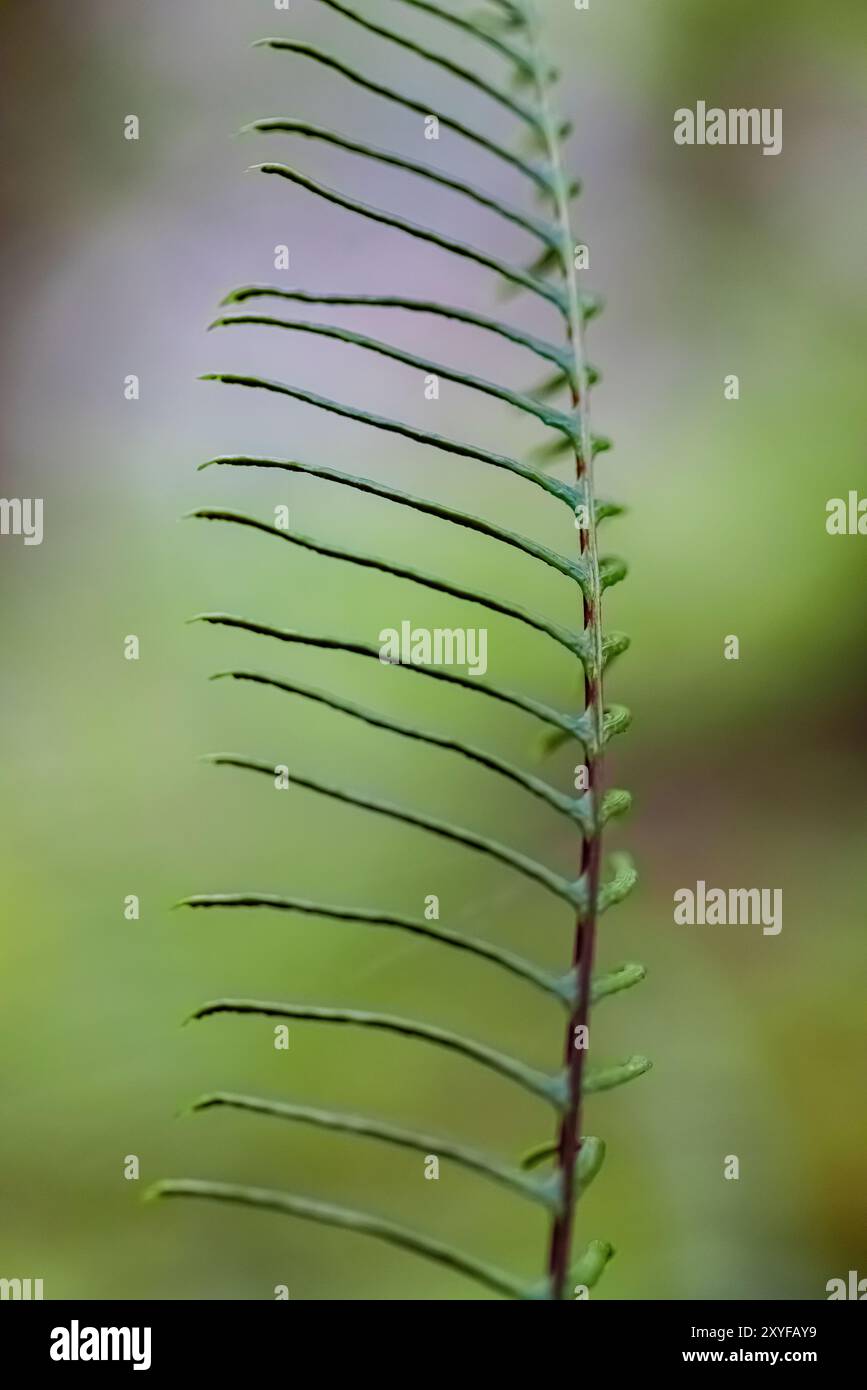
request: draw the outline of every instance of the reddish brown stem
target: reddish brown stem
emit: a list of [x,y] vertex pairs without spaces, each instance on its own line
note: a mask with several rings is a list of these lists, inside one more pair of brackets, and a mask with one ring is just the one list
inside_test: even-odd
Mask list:
[[[596,923],[601,854],[601,837],[597,830],[582,842],[581,869],[588,887],[589,912],[576,920],[572,962],[577,978],[576,1004],[570,1016],[566,1032],[564,1060],[569,1080],[569,1100],[559,1128],[556,1166],[561,1178],[562,1206],[552,1225],[548,1263],[551,1297],[557,1300],[563,1299],[569,1268],[576,1197],[575,1176],[582,1137],[582,1090],[587,1046],[575,1047],[576,1029],[587,1027],[589,1020],[591,981],[595,950]],[[587,757],[589,789],[597,806],[601,795],[600,779],[601,757]],[[585,684],[585,707],[591,709],[597,696],[593,681],[586,679]],[[584,602],[585,629],[593,620],[592,606]]]
[[581,870],[587,889],[586,908],[576,923],[572,962],[577,982],[576,995],[566,1034],[565,1059],[569,1099],[559,1127],[556,1167],[562,1200],[552,1225],[548,1259],[549,1296],[557,1301],[563,1299],[570,1264],[575,1202],[576,1167],[581,1147],[582,1101],[587,1035],[579,1035],[585,1046],[575,1047],[576,1029],[588,1026],[600,875],[601,835],[598,818],[602,792],[603,702],[602,681],[601,596],[593,479],[593,449],[589,405],[589,372],[584,345],[584,317],[577,284],[567,182],[561,165],[558,126],[551,110],[545,77],[547,67],[541,49],[536,0],[520,0],[520,9],[528,26],[536,78],[536,92],[545,130],[556,210],[562,238],[560,251],[567,292],[566,325],[574,362],[573,408],[580,424],[580,444],[576,451],[576,481],[587,512],[579,526],[579,549],[589,562],[590,584],[583,603],[584,631],[592,636],[593,654],[589,670],[585,669],[584,704],[594,729],[592,746],[585,751],[589,788],[594,814],[593,829],[582,839]]

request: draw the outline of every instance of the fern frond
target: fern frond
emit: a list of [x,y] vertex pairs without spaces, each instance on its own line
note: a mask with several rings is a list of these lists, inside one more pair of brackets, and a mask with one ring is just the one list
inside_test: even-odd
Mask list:
[[591,1001],[595,1003],[603,998],[626,989],[630,988],[639,983],[646,977],[646,970],[644,966],[638,963],[627,963],[601,976],[594,976],[591,987]]
[[324,1110],[310,1106],[230,1093],[218,1093],[197,1098],[189,1107],[191,1112],[223,1107],[236,1109],[359,1137],[375,1138],[386,1143],[446,1159],[503,1185],[517,1194],[550,1209],[555,1209],[559,1200],[553,1184],[527,1178],[524,1171],[448,1138],[408,1129],[370,1117]]
[[568,1283],[573,1286],[582,1286],[589,1289],[597,1284],[607,1264],[614,1254],[613,1246],[603,1241],[592,1241],[578,1262],[570,1269]]
[[[246,671],[231,671],[217,674],[211,679],[230,678],[271,687],[321,704],[367,724],[434,747],[454,752],[486,768],[545,802],[555,810],[588,831],[594,823],[592,798],[585,794],[579,798],[566,796],[540,778],[525,772],[507,761],[455,737],[445,736],[403,722],[343,699],[335,694],[284,679]],[[616,795],[607,801],[608,815],[622,813],[627,809]]]
[[649,1071],[652,1065],[649,1059],[640,1055],[635,1055],[624,1062],[595,1070],[591,1068],[585,1074],[583,1081],[583,1094],[613,1089],[625,1084]]
[[[545,1278],[527,1283],[435,1238],[379,1217],[292,1192],[189,1179],[159,1183],[150,1195],[196,1197],[265,1209],[377,1238],[455,1270],[508,1298],[561,1301],[577,1286],[594,1287],[614,1251],[607,1241],[591,1240],[576,1263],[572,1254],[575,1203],[602,1167],[605,1143],[583,1132],[584,1098],[625,1085],[648,1071],[651,1062],[640,1054],[612,1064],[590,1065],[586,1041],[591,1005],[638,985],[646,971],[635,961],[598,971],[594,960],[599,919],[631,892],[637,877],[628,856],[603,857],[602,831],[631,805],[628,792],[604,787],[603,758],[610,740],[629,726],[629,710],[605,702],[602,679],[629,639],[602,627],[602,595],[627,574],[623,560],[599,554],[598,526],[623,508],[596,495],[595,462],[612,444],[590,428],[590,390],[600,375],[585,351],[585,331],[602,303],[577,283],[571,204],[581,185],[563,169],[562,145],[572,127],[553,113],[550,91],[558,73],[545,56],[537,0],[495,0],[484,14],[456,10],[452,0],[395,0],[448,33],[502,61],[505,75],[491,78],[398,27],[375,21],[344,0],[319,0],[354,29],[421,59],[491,100],[521,137],[492,135],[420,98],[395,91],[324,48],[294,39],[267,38],[256,45],[308,60],[369,93],[438,124],[519,174],[538,205],[534,213],[453,172],[292,115],[259,118],[244,131],[329,145],[471,201],[533,237],[540,248],[526,265],[504,259],[447,231],[440,231],[345,194],[282,162],[255,167],[324,202],[491,272],[502,294],[530,293],[557,322],[544,337],[510,321],[431,298],[244,284],[225,295],[222,308],[268,298],[290,303],[426,314],[511,342],[546,362],[546,377],[524,390],[353,329],[256,312],[221,313],[210,327],[270,327],[345,344],[451,382],[529,416],[546,437],[523,461],[270,377],[221,370],[202,379],[268,393],[490,468],[492,480],[518,478],[569,510],[578,546],[572,555],[534,536],[364,476],[320,464],[240,453],[208,459],[201,467],[255,468],[311,477],[484,537],[570,581],[583,620],[576,631],[484,588],[275,526],[225,507],[201,507],[192,515],[278,537],[296,549],[414,584],[454,602],[475,605],[548,639],[577,662],[585,698],[578,713],[560,710],[529,694],[430,665],[406,667],[459,693],[469,690],[542,723],[544,753],[575,741],[586,760],[577,795],[456,733],[441,733],[285,675],[235,667],[216,676],[288,694],[390,735],[453,755],[520,790],[576,826],[581,858],[569,875],[482,831],[244,754],[216,754],[209,761],[260,773],[354,809],[366,811],[481,854],[542,888],[570,910],[576,928],[570,967],[559,976],[530,956],[441,923],[374,907],[337,905],[283,893],[211,893],[188,896],[178,905],[198,910],[249,908],[399,932],[507,972],[557,1003],[567,1014],[563,1068],[550,1072],[438,1024],[360,1008],[226,997],[199,1006],[192,1017],[247,1015],[359,1028],[428,1043],[478,1064],[554,1107],[557,1133],[513,1164],[454,1139],[365,1115],[225,1090],[202,1096],[191,1108],[247,1112],[442,1157],[544,1208],[551,1225]],[[285,653],[301,647],[390,663],[372,643],[275,626],[223,612],[210,612],[192,620],[280,642]],[[575,468],[569,483],[548,472],[567,457]],[[543,1178],[532,1171],[549,1160],[552,1170]]]
[[[579,880],[571,881],[537,861],[501,842],[450,822],[378,799],[307,776],[290,771],[281,774],[287,782],[353,806],[372,811],[398,821],[420,828],[497,860],[526,877],[539,883],[551,893],[581,910],[586,900],[585,885]],[[217,765],[237,767],[258,772],[274,779],[276,765],[233,754],[211,754],[205,759]]]
[[[341,306],[393,308],[443,317],[494,333],[530,350],[539,356],[558,364],[565,371],[572,371],[572,357],[568,348],[538,337],[519,326],[491,318],[464,308],[435,301],[395,295],[377,294],[320,293],[271,285],[245,285],[229,292],[220,302],[223,307],[261,297],[272,297],[300,303]],[[602,302],[599,296],[585,291],[580,295],[580,308],[583,320],[588,323],[600,311]]]
[[[576,1183],[582,1193],[598,1174],[604,1161],[606,1150],[605,1142],[594,1136],[583,1136],[580,1152],[576,1161]],[[533,1147],[522,1156],[520,1163],[522,1170],[531,1170],[555,1156],[557,1149],[556,1144],[547,1141]]]
[[559,432],[574,446],[577,432],[573,416],[544,404],[534,397],[450,366],[402,349],[376,338],[332,325],[294,320],[279,319],[268,315],[239,314],[217,318],[209,325],[210,329],[237,326],[266,326],[328,338],[367,350],[393,360],[492,397],[536,418],[546,426]]
[[[237,999],[219,999],[203,1004],[191,1016],[190,1022],[222,1014],[241,1014],[351,1026],[384,1031],[424,1041],[459,1054],[492,1070],[511,1082],[553,1105],[556,1110],[563,1110],[567,1102],[566,1075],[546,1073],[500,1050],[443,1027],[375,1011],[323,1006],[292,1002]],[[630,1065],[624,1063],[622,1068],[611,1068],[599,1075],[605,1077]]]
[[333,920],[400,930],[461,950],[497,965],[569,1005],[574,1004],[576,985],[572,974],[558,979],[529,960],[493,943],[459,933],[440,924],[380,910],[343,907],[276,895],[243,893],[229,894],[195,895],[182,900],[176,905],[199,909],[224,908],[264,908],[285,912],[319,916]]
[[509,1298],[524,1299],[544,1296],[535,1293],[526,1285],[508,1274],[445,1243],[381,1217],[321,1201],[286,1193],[234,1184],[193,1179],[160,1181],[145,1194],[146,1198],[197,1197],[271,1210],[319,1223],[374,1237],[448,1267]]
[[415,496],[366,478],[325,467],[294,460],[280,460],[247,456],[220,456],[199,465],[200,470],[213,466],[253,467],[303,473],[385,499],[419,512],[477,532],[523,552],[577,582],[583,589],[589,582],[589,570],[580,560],[565,556],[532,539],[473,515]]
[[251,132],[264,133],[275,132],[293,134],[332,145],[392,167],[398,168],[445,187],[466,197],[525,230],[548,246],[557,246],[557,233],[552,224],[485,192],[479,187],[433,166],[415,161],[391,151],[384,150],[366,142],[355,140],[341,133],[294,118],[284,117],[260,118],[242,128],[241,134]]
[[[413,40],[396,30],[376,23],[337,0],[318,0],[324,5],[366,30],[395,44],[442,69],[475,89],[483,92],[541,134],[544,129],[538,112],[512,96],[506,91],[483,78],[477,71],[469,69],[449,57]],[[514,58],[519,56],[514,49]]]
[[[532,715],[554,728],[566,739],[575,739],[589,749],[597,748],[595,728],[585,715],[574,716],[554,709],[530,697],[439,668],[409,665],[400,668],[424,678],[435,680],[478,693]],[[258,635],[268,636],[284,642],[346,652],[382,662],[380,650],[372,645],[323,636],[276,628],[228,614],[200,614],[193,620],[220,626],[234,627]],[[622,707],[611,707],[603,736],[603,742],[629,725],[629,712]]]
[[519,48],[485,27],[479,19],[459,14],[432,0],[400,0],[400,2],[410,7],[430,14],[487,45],[515,66],[519,73],[532,82],[534,74],[534,68],[528,57]]
[[425,117],[434,116],[438,121],[440,126],[460,135],[519,171],[545,194],[550,195],[554,191],[550,171],[528,161],[508,148],[453,116],[443,112],[434,104],[401,94],[366,77],[357,70],[328,53],[304,42],[280,38],[268,38],[257,42],[257,46],[268,47],[307,58],[338,73],[359,87]]
[[[582,635],[551,622],[542,615],[529,612],[518,605],[406,566],[396,565],[379,557],[365,555],[322,543],[304,535],[276,527],[252,517],[222,509],[200,508],[191,514],[194,518],[227,522],[256,530],[313,553],[407,580],[422,587],[473,603],[490,611],[512,619],[547,636],[588,665],[593,656],[590,646]],[[606,651],[606,660],[626,649],[628,638],[621,634],[610,634]]]
[[232,373],[206,373],[200,379],[263,390],[296,399],[347,419],[363,423],[461,457],[471,458],[509,472],[532,483],[573,510],[575,505],[575,493],[570,486],[512,458],[444,437],[431,431],[419,429],[407,423],[344,404],[288,383]]
[[366,203],[334,189],[287,165],[270,162],[252,166],[250,170],[282,178],[341,208],[430,244],[491,271],[503,279],[548,301],[564,312],[566,306],[562,293],[557,286],[550,284],[532,269],[526,270],[486,251],[387,210]]

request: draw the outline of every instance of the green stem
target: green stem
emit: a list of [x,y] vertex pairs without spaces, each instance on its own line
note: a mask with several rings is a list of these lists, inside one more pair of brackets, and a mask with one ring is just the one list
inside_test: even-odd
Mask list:
[[[603,722],[601,592],[595,516],[595,501],[589,401],[590,376],[584,342],[584,320],[576,274],[567,182],[563,173],[557,124],[553,117],[544,76],[548,69],[540,51],[539,18],[534,0],[524,0],[537,91],[552,174],[553,194],[562,237],[561,259],[566,282],[567,304],[564,315],[574,363],[573,407],[577,410],[579,446],[576,450],[576,483],[585,510],[584,524],[578,526],[580,555],[589,565],[589,582],[584,590],[583,609],[584,627],[592,647],[592,658],[585,667],[585,709],[599,734]],[[569,1270],[577,1189],[574,1174],[581,1147],[582,1101],[586,1048],[575,1048],[576,1028],[588,1026],[600,880],[601,832],[594,817],[594,827],[582,837],[581,870],[588,891],[588,910],[576,922],[572,962],[578,978],[577,1000],[566,1031],[565,1054],[568,1082],[568,1101],[558,1126],[556,1170],[562,1185],[563,1204],[551,1223],[548,1262],[550,1298],[562,1301]],[[603,764],[601,739],[596,739],[596,751],[587,750],[588,778],[592,797],[601,796]]]

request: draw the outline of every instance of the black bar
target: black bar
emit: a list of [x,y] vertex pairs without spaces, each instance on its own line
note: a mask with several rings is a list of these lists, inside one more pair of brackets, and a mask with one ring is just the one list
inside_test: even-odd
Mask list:
[[[521,1323],[487,1324],[499,1312],[475,1301],[460,1304],[457,1314],[440,1302],[416,1324],[413,1304],[401,1303],[399,1317],[378,1302],[324,1304],[319,1311],[298,1302],[135,1302],[6,1302],[0,1305],[0,1333],[4,1366],[17,1365],[22,1376],[48,1370],[53,1377],[135,1374],[161,1377],[168,1372],[228,1378],[243,1372],[328,1376],[343,1367],[355,1375],[381,1371],[391,1380],[411,1369],[426,1382],[439,1364],[444,1378],[462,1380],[466,1370],[461,1347],[465,1347],[471,1362],[482,1352],[487,1370],[520,1347],[524,1381],[536,1355],[573,1364],[576,1390],[588,1370],[652,1372],[715,1366],[732,1371],[757,1365],[773,1371],[796,1366],[827,1373],[860,1366],[865,1322],[857,1304],[830,1301],[778,1302],[577,1302],[552,1316],[535,1308],[521,1309]],[[535,1343],[540,1332],[553,1334]],[[89,1359],[93,1349],[104,1359]]]

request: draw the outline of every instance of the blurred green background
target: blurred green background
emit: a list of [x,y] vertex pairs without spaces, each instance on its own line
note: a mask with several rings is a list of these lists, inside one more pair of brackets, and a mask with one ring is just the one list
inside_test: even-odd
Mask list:
[[[551,1133],[548,1110],[479,1068],[411,1041],[295,1024],[288,1053],[274,1051],[269,1020],[220,1019],[179,1027],[198,1002],[223,994],[372,1006],[452,1025],[551,1068],[560,1058],[562,1018],[531,991],[472,960],[385,932],[267,913],[171,913],[185,893],[271,890],[419,914],[426,893],[440,894],[443,920],[566,965],[572,924],[546,893],[475,855],[295,789],[276,797],[263,779],[196,761],[219,748],[278,761],[505,836],[565,871],[577,853],[565,823],[484,772],[274,691],[206,678],[232,664],[286,673],[533,763],[537,727],[486,702],[353,657],[280,648],[240,634],[183,624],[210,608],[370,642],[384,626],[479,624],[479,611],[231,528],[178,519],[197,504],[229,505],[267,518],[285,501],[296,529],[476,583],[569,622],[575,603],[566,583],[502,547],[310,479],[194,468],[216,452],[273,453],[355,470],[487,515],[567,549],[575,543],[568,513],[516,480],[276,398],[195,381],[202,370],[259,371],[515,455],[541,438],[512,412],[445,383],[438,403],[424,401],[419,374],[347,348],[261,329],[204,334],[224,291],[249,281],[436,296],[554,332],[544,306],[498,304],[494,277],[244,168],[269,157],[513,258],[532,250],[520,231],[421,181],[282,136],[231,138],[256,115],[295,114],[449,166],[514,199],[524,195],[506,169],[455,137],[427,146],[417,118],[291,56],[248,47],[267,32],[300,35],[511,140],[505,115],[437,70],[363,34],[312,0],[278,13],[269,0],[32,0],[0,6],[4,320],[2,495],[45,498],[45,544],[0,543],[2,1045],[0,1275],[44,1278],[46,1298],[265,1299],[282,1283],[296,1299],[465,1299],[485,1296],[461,1278],[375,1242],[274,1216],[200,1204],[141,1205],[140,1192],[158,1176],[201,1176],[276,1185],[388,1213],[530,1275],[542,1272],[544,1217],[451,1165],[426,1183],[420,1156],[231,1112],[175,1117],[202,1090],[235,1089],[365,1110],[516,1153]],[[612,750],[611,782],[634,790],[634,814],[609,837],[637,855],[643,884],[602,926],[599,964],[644,960],[648,981],[598,1008],[592,1042],[601,1061],[647,1052],[655,1069],[626,1089],[589,1100],[585,1127],[608,1141],[608,1163],[579,1209],[578,1239],[609,1238],[618,1252],[594,1298],[824,1298],[827,1279],[867,1268],[864,1089],[864,539],[826,535],[825,501],[867,485],[863,451],[863,6],[856,0],[594,2],[587,14],[548,0],[562,109],[576,120],[568,158],[584,182],[575,231],[592,247],[588,283],[607,297],[589,347],[604,376],[595,394],[595,426],[616,441],[599,463],[599,490],[630,507],[602,538],[632,569],[606,602],[606,622],[633,635],[633,649],[612,668],[607,695],[634,708],[635,726]],[[346,310],[332,319],[524,388],[539,365],[516,348],[438,320]],[[672,112],[695,102],[784,108],[784,150],[675,148]],[[573,708],[579,695],[566,656],[524,629],[489,621],[490,678]],[[671,894],[701,877],[711,884],[783,888],[783,929],[675,927]],[[387,0],[364,10],[457,53],[448,30]],[[547,770],[566,789],[576,758],[564,750]],[[273,247],[291,246],[291,271],[273,271]],[[741,400],[723,400],[723,376],[740,375]],[[139,143],[121,137],[127,113],[141,117]],[[141,1182],[123,1180],[125,1155],[139,1155]],[[141,895],[141,921],[123,920],[128,893]],[[141,376],[141,400],[123,400],[126,374]],[[740,636],[740,661],[722,660],[725,635]],[[139,635],[141,660],[123,660],[123,637]],[[725,1155],[740,1156],[740,1181],[723,1181]],[[479,70],[497,76],[497,58],[478,51]]]

